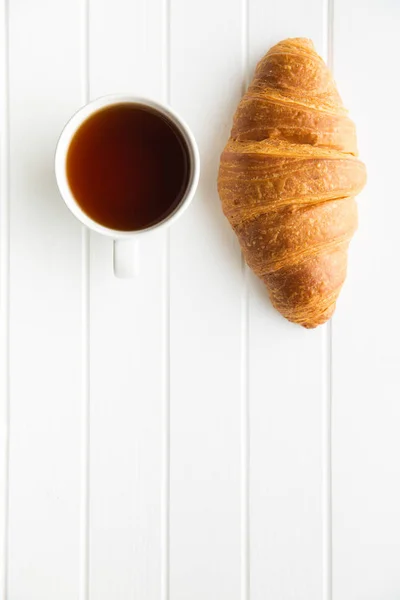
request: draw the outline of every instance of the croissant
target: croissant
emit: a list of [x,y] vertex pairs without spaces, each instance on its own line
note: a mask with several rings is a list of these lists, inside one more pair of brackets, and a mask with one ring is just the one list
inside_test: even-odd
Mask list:
[[338,296],[346,276],[348,245],[357,227],[357,206],[354,198],[364,186],[366,179],[365,165],[357,159],[356,127],[348,117],[329,70],[308,39],[296,38],[285,40],[272,47],[257,65],[254,78],[236,111],[230,138],[222,154],[218,178],[218,189],[224,213],[238,237],[245,259],[249,266],[266,284],[272,303],[284,317],[307,328],[313,328],[327,321],[333,314]]

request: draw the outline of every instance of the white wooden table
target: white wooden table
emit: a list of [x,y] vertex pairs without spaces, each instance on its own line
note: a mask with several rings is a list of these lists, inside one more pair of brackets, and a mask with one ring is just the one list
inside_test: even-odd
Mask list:
[[[400,599],[400,392],[399,247],[400,95],[399,46],[400,2],[392,0],[0,0],[1,199],[0,212],[1,305],[0,396],[0,599],[9,600],[396,600]],[[344,99],[358,125],[360,152],[368,167],[369,183],[359,200],[360,229],[351,246],[349,276],[332,324],[310,332],[288,323],[271,308],[264,287],[243,267],[237,243],[221,212],[216,191],[218,159],[229,132],[233,112],[257,60],[273,43],[290,36],[311,36],[321,54],[331,62]],[[190,209],[169,233],[156,234],[141,244],[139,276],[131,280],[115,280],[112,271],[112,241],[82,230],[61,201],[55,185],[52,159],[58,134],[68,117],[90,98],[122,90],[168,102],[188,121],[198,141],[203,169],[197,196]]]

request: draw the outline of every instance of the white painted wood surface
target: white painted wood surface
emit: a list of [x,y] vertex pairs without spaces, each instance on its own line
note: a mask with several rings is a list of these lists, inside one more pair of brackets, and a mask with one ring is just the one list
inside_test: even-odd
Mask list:
[[[205,0],[198,2],[183,0],[0,0],[0,76],[0,336],[0,600],[127,600],[397,600],[400,596],[400,402],[397,300],[399,295],[397,225],[400,215],[397,187],[400,83],[397,34],[400,19],[398,0]],[[332,325],[309,332],[286,322],[271,308],[262,285],[244,268],[236,241],[221,213],[215,186],[219,155],[228,136],[233,112],[259,57],[279,38],[308,35],[333,68],[342,94],[358,126],[360,150],[368,168],[369,182],[359,200],[360,229],[351,246],[349,275]],[[169,233],[158,234],[140,243],[140,272],[134,280],[117,280],[112,273],[112,241],[82,230],[58,197],[52,167],[56,138],[69,115],[90,98],[123,90],[170,103],[189,123],[198,141],[202,163],[200,186],[193,205]]]

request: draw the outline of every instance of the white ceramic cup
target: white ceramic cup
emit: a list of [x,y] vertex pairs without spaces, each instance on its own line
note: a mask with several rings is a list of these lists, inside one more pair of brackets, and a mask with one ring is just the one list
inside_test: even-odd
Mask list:
[[[55,157],[55,171],[57,183],[62,197],[70,210],[81,223],[94,231],[114,238],[114,272],[116,276],[124,278],[134,276],[137,271],[137,240],[145,235],[169,226],[184,212],[194,197],[198,182],[200,169],[200,162],[198,149],[194,137],[186,123],[169,107],[149,99],[123,94],[115,94],[99,98],[87,104],[75,113],[65,126],[61,134],[57,145]],[[176,126],[187,146],[189,157],[189,178],[186,190],[179,205],[163,220],[145,229],[134,231],[122,231],[111,229],[102,225],[89,217],[82,209],[74,197],[68,182],[66,170],[66,162],[69,146],[77,130],[92,114],[106,107],[121,104],[131,103],[136,105],[148,107],[162,116]]]

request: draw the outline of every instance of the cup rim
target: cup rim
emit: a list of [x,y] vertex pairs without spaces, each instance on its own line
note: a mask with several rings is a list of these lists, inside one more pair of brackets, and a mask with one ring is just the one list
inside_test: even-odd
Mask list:
[[[170,106],[149,98],[122,93],[101,96],[80,107],[71,117],[64,126],[58,139],[55,154],[55,175],[60,194],[68,208],[79,221],[92,230],[115,239],[131,238],[168,227],[174,223],[184,212],[188,207],[193,199],[198,183],[200,171],[200,159],[199,152],[195,138],[188,125]],[[90,116],[104,108],[125,103],[129,103],[149,107],[162,115],[173,123],[178,129],[186,143],[189,154],[190,164],[189,180],[182,200],[174,210],[161,221],[143,229],[124,231],[113,229],[100,224],[85,213],[76,200],[69,185],[66,173],[66,161],[68,149],[74,135],[78,129]]]

